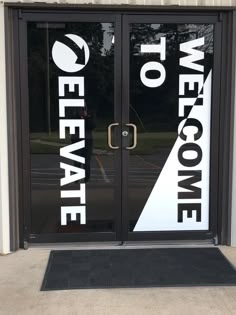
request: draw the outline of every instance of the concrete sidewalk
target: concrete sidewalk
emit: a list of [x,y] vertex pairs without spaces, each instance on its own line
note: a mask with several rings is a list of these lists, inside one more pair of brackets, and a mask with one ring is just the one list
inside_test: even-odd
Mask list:
[[[159,288],[125,289],[94,289],[63,291],[56,291],[40,292],[40,287],[44,274],[50,250],[48,249],[32,248],[28,250],[21,250],[13,254],[0,257],[0,314],[13,315],[21,314],[28,315],[38,314],[43,315],[75,314],[84,315],[88,314],[105,315],[134,315],[171,314],[175,315],[214,314],[236,314],[236,287],[204,287],[182,288]],[[225,256],[236,266],[236,248],[226,247],[220,247]]]

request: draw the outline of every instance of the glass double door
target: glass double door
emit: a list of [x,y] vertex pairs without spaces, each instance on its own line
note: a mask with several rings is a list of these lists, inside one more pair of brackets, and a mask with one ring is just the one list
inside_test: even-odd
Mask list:
[[23,166],[26,195],[25,205],[27,209],[25,219],[30,242],[162,240],[175,239],[194,239],[211,238],[214,210],[210,212],[210,154],[212,75],[215,62],[214,57],[215,39],[217,35],[218,22],[215,16],[200,17],[192,16],[131,15],[111,14],[60,14],[30,13],[24,12],[20,24],[20,40],[28,45],[21,45],[21,57],[24,76],[22,84],[22,103],[24,107],[22,118],[23,135],[30,135],[23,143],[23,149],[26,153]]

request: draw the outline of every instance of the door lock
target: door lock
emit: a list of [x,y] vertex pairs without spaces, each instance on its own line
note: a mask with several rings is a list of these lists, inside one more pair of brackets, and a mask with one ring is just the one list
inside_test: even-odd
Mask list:
[[122,136],[126,137],[126,135],[127,137],[129,133],[128,132],[128,131],[123,131],[122,134]]

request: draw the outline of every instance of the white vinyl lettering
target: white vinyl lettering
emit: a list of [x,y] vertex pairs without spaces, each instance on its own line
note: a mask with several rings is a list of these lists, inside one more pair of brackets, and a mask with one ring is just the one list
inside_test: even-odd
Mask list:
[[198,47],[204,45],[204,37],[202,37],[197,39],[180,44],[180,51],[181,51],[186,53],[190,55],[180,58],[180,65],[197,71],[202,72],[204,71],[204,66],[196,63],[194,62],[204,59],[204,52],[195,49],[193,48]]
[[80,202],[81,204],[85,204],[86,202],[86,196],[85,185],[84,183],[80,183],[80,189],[78,190],[62,190],[61,193],[61,198],[80,198]]
[[83,148],[85,148],[85,140],[82,140],[75,143],[68,145],[64,147],[60,148],[60,156],[70,159],[77,162],[85,164],[85,158],[76,154],[70,153],[73,152],[74,152]]
[[79,138],[84,138],[85,136],[85,132],[84,119],[60,119],[59,124],[59,135],[60,139],[64,139],[66,138],[66,134],[65,129],[68,128],[69,128],[69,133],[70,135],[75,134],[76,131],[75,128],[79,128]]
[[61,186],[63,186],[82,179],[85,178],[85,170],[81,168],[77,167],[64,163],[61,162],[60,164],[60,168],[64,169],[65,175],[64,173],[64,177],[60,179]]
[[142,44],[141,47],[141,53],[159,53],[160,55],[160,60],[166,60],[166,39],[165,37],[161,37],[160,42],[160,44],[152,44],[150,45],[146,44]]
[[61,225],[67,225],[67,215],[71,214],[71,220],[73,221],[77,221],[76,215],[80,214],[80,224],[86,224],[86,210],[85,206],[62,206],[61,209]]
[[68,107],[84,107],[84,99],[59,99],[59,116],[61,117],[65,117],[65,108]]
[[[177,100],[179,121],[178,130],[178,136],[166,161],[161,171],[139,218],[134,228],[134,231],[173,231],[209,230],[209,213],[210,141],[211,111],[211,101],[212,69],[206,73],[205,64],[209,65],[210,61],[205,59],[203,48],[206,52],[205,41],[205,37],[196,39],[187,41],[179,45],[180,58],[179,59],[179,99]],[[146,86],[151,85],[147,78],[146,72],[154,69],[145,65],[142,81]],[[155,48],[150,45],[142,48],[142,52],[152,52]]]
[[[179,94],[182,95],[187,94],[186,91],[194,91],[196,89],[196,96],[197,97],[201,90],[203,86],[204,78],[202,74],[189,74],[185,75],[183,74],[179,76]],[[188,85],[188,89],[187,90],[186,85]],[[196,88],[196,84],[197,86],[197,90]]]
[[[141,69],[140,76],[142,83],[146,86],[150,88],[155,88],[161,85],[162,85],[165,80],[166,76],[166,72],[164,66],[161,64],[157,62],[149,62],[145,64],[144,64],[142,68]],[[149,71],[155,71],[159,72],[159,77],[154,79],[147,78],[146,73]]]
[[[86,161],[82,150],[85,150],[85,119],[71,119],[79,117],[79,111],[72,108],[85,108],[85,103],[84,96],[85,92],[84,83],[84,76],[73,76],[58,76],[58,98],[59,120],[59,139],[66,139],[66,130],[70,136],[68,139],[71,143],[60,148],[60,157],[66,159],[69,163],[64,163],[60,162],[60,168],[64,170],[64,177],[60,179],[60,186],[64,186],[76,182],[76,186],[80,189],[73,190],[64,188],[60,193],[61,198],[65,198],[79,199],[81,206],[61,206],[61,225],[67,225],[67,218],[69,214],[72,221],[77,221],[77,215],[80,214],[80,224],[86,224],[86,184],[78,181],[84,181],[85,177],[85,166]],[[65,34],[64,36],[54,42],[51,53],[55,65],[62,71],[69,73],[77,73],[85,67],[89,61],[90,53],[88,45],[82,37],[74,34]]]
[[[77,35],[73,34],[65,34],[64,37],[59,40],[61,41],[55,41],[52,50],[52,56],[53,60],[57,67],[65,72],[70,73],[74,73],[79,71],[85,67],[89,60],[90,53],[89,48],[87,44],[84,39]],[[83,59],[82,64],[78,55],[78,50],[80,49],[83,54]]]
[[[140,78],[142,83],[146,86],[150,88],[155,88],[161,85],[162,85],[165,80],[166,76],[166,71],[164,67],[161,63],[157,62],[156,59],[158,59],[162,60],[160,61],[166,60],[166,38],[161,36],[160,40],[160,44],[141,44],[141,48],[140,53],[159,54],[158,58],[154,54],[154,60],[156,61],[151,61],[144,64],[141,69],[140,74]],[[147,76],[147,72],[149,71],[157,71],[158,73],[158,77],[156,78],[148,78]]]
[[64,77],[60,76],[58,79],[59,89],[59,95],[60,97],[64,97],[65,95],[65,85],[68,85],[69,87],[69,92],[75,92],[75,86],[77,85],[79,89],[79,96],[84,96],[84,77]]
[[179,98],[179,102],[178,113],[179,117],[184,117],[185,115],[185,107],[193,106],[196,100],[196,98]]

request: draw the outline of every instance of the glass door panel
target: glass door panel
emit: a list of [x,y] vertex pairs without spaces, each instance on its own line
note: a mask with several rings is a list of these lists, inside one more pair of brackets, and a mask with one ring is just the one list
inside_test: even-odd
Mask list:
[[[179,24],[171,23],[167,24],[149,23],[129,23],[129,74],[128,121],[136,125],[138,131],[136,148],[129,151],[128,168],[128,232],[133,234],[146,232],[150,233],[174,231],[209,231],[209,193],[210,157],[211,96],[214,44],[214,24]],[[157,235],[152,237],[157,240]]]
[[115,119],[115,86],[115,52],[114,46],[115,22],[27,22],[28,46],[29,121],[30,138],[31,174],[31,234],[76,234],[104,232],[114,234],[119,230],[117,208],[119,204],[117,200],[116,183],[119,170],[116,166],[118,162],[118,152],[109,148],[107,138],[107,128]]

